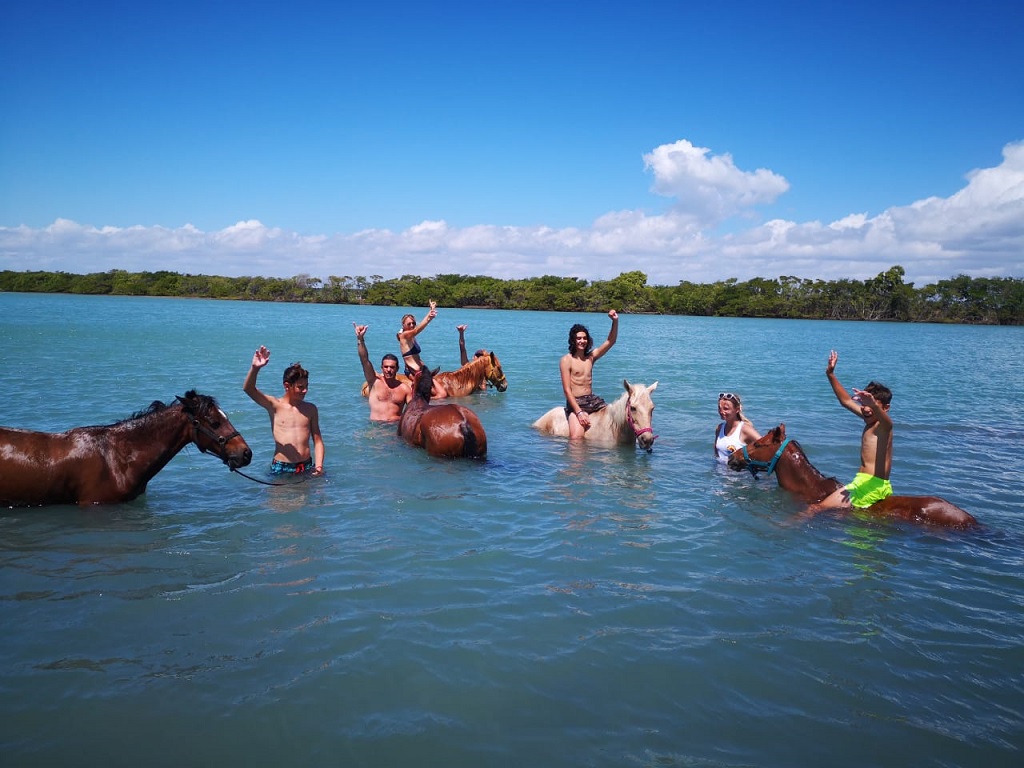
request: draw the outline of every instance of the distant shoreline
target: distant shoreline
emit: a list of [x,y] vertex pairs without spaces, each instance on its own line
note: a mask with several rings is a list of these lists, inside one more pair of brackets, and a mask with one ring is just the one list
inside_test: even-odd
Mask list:
[[289,303],[311,303],[416,307],[435,300],[441,308],[495,309],[570,312],[603,312],[613,307],[624,313],[695,316],[877,321],[1024,326],[1024,278],[977,278],[961,275],[919,288],[904,282],[904,269],[897,265],[869,280],[812,280],[786,276],[739,281],[734,278],[709,284],[682,282],[675,286],[649,286],[642,271],[625,272],[610,280],[589,282],[578,278],[549,276],[511,280],[483,276],[447,275],[385,279],[378,276],[332,277],[326,281],[303,274],[291,278],[235,277],[116,270],[86,274],[39,271],[0,271],[0,292],[193,298]]

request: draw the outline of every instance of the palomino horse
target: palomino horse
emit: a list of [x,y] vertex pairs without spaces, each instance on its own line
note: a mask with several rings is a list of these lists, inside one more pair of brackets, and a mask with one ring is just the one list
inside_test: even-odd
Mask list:
[[[433,379],[443,387],[450,397],[461,397],[470,395],[480,390],[483,385],[493,386],[500,392],[506,392],[508,383],[496,354],[492,352],[474,358],[455,371],[437,373]],[[367,398],[369,390],[368,384],[363,382],[361,394]],[[412,381],[402,373],[396,377],[404,381]]]
[[[652,423],[654,405],[650,395],[658,385],[657,381],[648,387],[642,384],[633,384],[623,379],[625,393],[602,410],[589,414],[591,423],[583,438],[590,443],[607,446],[636,444],[648,452],[652,452],[654,442],[657,436],[653,434]],[[555,436],[568,437],[568,420],[564,407],[554,407],[531,425],[543,433]]]
[[[780,486],[813,507],[843,485],[834,477],[825,477],[812,465],[796,441],[786,437],[785,424],[780,424],[764,436],[730,455],[728,466],[734,470],[749,469],[755,476],[758,471],[774,472]],[[977,525],[976,519],[967,512],[941,498],[933,496],[908,496],[892,495],[864,509],[870,513],[954,528],[970,528]],[[837,509],[853,509],[848,505]]]
[[252,451],[213,398],[191,390],[170,405],[156,401],[147,409],[117,423],[107,426],[78,427],[62,433],[46,433],[0,427],[0,506],[32,506],[52,504],[74,504],[85,505],[128,501],[145,492],[147,484],[185,445],[193,441],[202,453],[212,452],[233,470],[250,464]]
[[487,438],[482,424],[476,414],[467,407],[452,403],[429,405],[434,373],[424,367],[413,378],[414,398],[405,408],[399,422],[398,434],[413,446],[425,448],[430,456],[449,458],[485,458],[487,449]]

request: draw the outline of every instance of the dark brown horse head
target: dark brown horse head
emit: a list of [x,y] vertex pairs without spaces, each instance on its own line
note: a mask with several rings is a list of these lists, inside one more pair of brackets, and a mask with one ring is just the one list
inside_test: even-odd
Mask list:
[[251,462],[252,452],[244,439],[234,427],[214,398],[190,390],[183,396],[176,397],[184,412],[191,420],[193,432],[193,441],[202,453],[210,452],[217,456],[232,469],[246,466]]
[[436,368],[432,371],[424,367],[415,373],[413,380],[413,387],[414,395],[418,396],[429,402],[431,398],[434,376],[437,375],[440,369]]
[[489,356],[490,365],[486,377],[489,384],[493,385],[499,392],[506,392],[508,385],[507,380],[503,372],[500,362],[494,353],[490,351]]
[[728,466],[734,470],[767,468],[780,447],[786,440],[785,424],[783,423],[752,443],[732,452],[728,460]]

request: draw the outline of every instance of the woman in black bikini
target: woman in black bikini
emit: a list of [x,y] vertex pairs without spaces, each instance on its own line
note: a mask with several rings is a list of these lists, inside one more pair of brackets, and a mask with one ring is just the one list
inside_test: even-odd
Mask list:
[[432,300],[429,303],[429,311],[420,323],[416,323],[415,317],[411,314],[406,314],[402,319],[402,330],[396,334],[405,366],[405,375],[411,378],[419,370],[425,366],[420,357],[421,349],[416,339],[417,335],[422,332],[436,315],[436,302]]

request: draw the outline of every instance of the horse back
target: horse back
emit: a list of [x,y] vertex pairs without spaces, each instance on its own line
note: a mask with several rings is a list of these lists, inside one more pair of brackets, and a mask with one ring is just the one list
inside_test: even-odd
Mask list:
[[869,510],[898,518],[916,522],[923,522],[946,527],[964,529],[978,526],[978,522],[971,514],[942,498],[934,496],[906,496],[892,495],[870,506]]
[[69,503],[88,503],[94,499],[82,499],[92,482],[105,479],[106,462],[102,458],[95,435],[87,428],[78,428],[62,433],[48,433],[0,427],[0,504],[11,506],[27,506]]
[[486,433],[478,416],[471,409],[455,404],[445,404],[426,408],[419,422],[417,429],[422,445],[429,455],[448,458],[483,458],[487,451],[487,442]]
[[559,406],[551,409],[533,423],[532,427],[545,434],[563,437],[568,437],[569,433],[568,428],[568,421],[563,407]]

